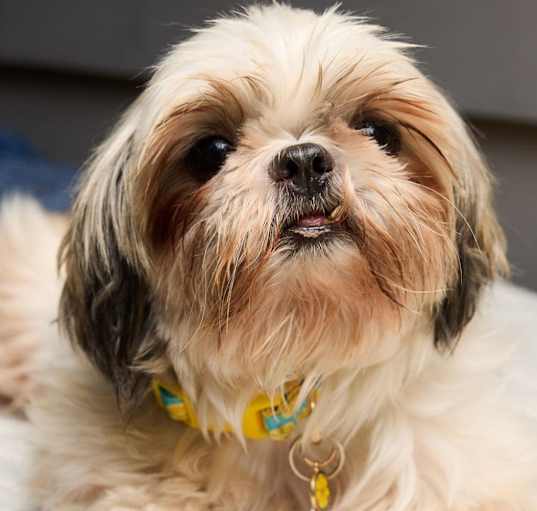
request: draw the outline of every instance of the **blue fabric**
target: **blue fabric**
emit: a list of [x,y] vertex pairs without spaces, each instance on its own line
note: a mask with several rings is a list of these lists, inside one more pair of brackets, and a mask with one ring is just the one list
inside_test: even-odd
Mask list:
[[52,211],[64,211],[69,208],[71,201],[71,191],[77,169],[70,166],[49,162],[44,158],[23,138],[0,130],[0,199],[4,196],[16,192],[30,195],[39,200],[44,207]]

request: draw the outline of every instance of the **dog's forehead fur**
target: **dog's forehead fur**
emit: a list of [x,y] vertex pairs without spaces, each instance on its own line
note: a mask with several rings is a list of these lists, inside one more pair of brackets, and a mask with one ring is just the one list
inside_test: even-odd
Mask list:
[[[154,111],[153,125],[160,122],[170,113],[159,106],[165,103],[169,108],[197,100],[211,88],[206,86],[218,82],[241,100],[241,105],[249,117],[266,116],[281,128],[298,134],[327,103],[332,106],[343,103],[348,111],[359,102],[359,94],[378,92],[397,79],[407,80],[420,76],[402,51],[412,45],[383,37],[383,28],[366,23],[363,19],[344,16],[331,9],[321,15],[280,5],[268,7],[252,7],[240,17],[218,20],[172,50],[157,68],[148,91],[148,102],[153,101],[160,107]],[[371,77],[376,81],[372,84],[367,82]]]

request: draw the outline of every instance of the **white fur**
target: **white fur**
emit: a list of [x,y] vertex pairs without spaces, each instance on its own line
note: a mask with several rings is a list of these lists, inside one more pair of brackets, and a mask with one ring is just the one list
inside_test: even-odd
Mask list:
[[[490,292],[452,357],[445,358],[418,339],[390,362],[363,374],[345,370],[325,382],[321,391],[329,403],[325,411],[333,417],[344,416],[353,420],[346,445],[348,461],[346,490],[337,510],[471,510],[532,511],[537,503],[537,394],[534,373],[537,357],[535,327],[537,300],[533,294],[499,282]],[[31,412],[37,441],[47,453],[34,494],[46,510],[114,510],[235,509],[288,509],[285,495],[294,494],[303,499],[303,483],[292,476],[287,465],[287,443],[250,443],[247,452],[232,438],[210,446],[197,434],[170,421],[150,403],[144,415],[126,428],[109,387],[94,370],[82,361],[75,363],[66,342],[58,342],[56,351],[38,379],[47,381],[47,398],[37,400]],[[46,281],[28,265],[20,267],[35,277],[22,283],[38,293],[60,287],[52,272]],[[49,315],[36,316],[31,332],[37,337],[49,329]],[[8,217],[12,223],[26,216],[22,208]],[[77,505],[74,496],[81,492],[90,496]],[[28,211],[35,211],[36,205],[28,204]]]
[[13,406],[19,407],[28,400],[33,389],[31,375],[39,364],[38,358],[47,354],[36,348],[40,343],[52,344],[57,335],[56,328],[53,323],[57,318],[57,307],[60,292],[59,281],[50,278],[56,274],[58,245],[64,232],[65,219],[57,217],[45,217],[41,209],[35,202],[16,196],[2,203],[0,211],[0,338],[2,342],[2,356],[0,360],[0,397],[13,399]]
[[[289,377],[290,368],[306,375],[304,393],[322,375],[319,401],[314,413],[301,425],[305,439],[317,431],[344,444],[347,462],[335,485],[337,511],[532,511],[537,508],[537,397],[531,374],[537,360],[534,334],[535,299],[499,281],[487,294],[452,355],[440,353],[433,345],[429,308],[441,298],[452,265],[450,219],[435,232],[421,212],[405,225],[406,208],[438,198],[416,192],[405,175],[406,167],[382,153],[370,139],[356,142],[354,133],[343,186],[370,195],[365,218],[373,225],[386,223],[386,240],[409,233],[418,250],[407,248],[410,262],[422,258],[430,263],[421,288],[405,289],[406,306],[398,329],[373,305],[386,303],[383,296],[366,309],[376,286],[346,281],[344,269],[359,256],[347,246],[337,246],[329,256],[283,264],[277,253],[272,263],[288,269],[265,281],[272,286],[255,295],[260,311],[281,319],[278,298],[304,281],[325,300],[320,311],[309,305],[318,331],[310,330],[310,339],[298,338],[302,308],[289,299],[297,312],[274,324],[264,316],[247,325],[230,322],[221,352],[213,350],[215,339],[188,315],[161,321],[158,333],[168,341],[165,357],[148,368],[157,374],[163,367],[175,372],[195,400],[203,424],[239,424],[245,404],[259,386],[274,390]],[[249,232],[257,234],[269,219],[266,164],[277,150],[297,140],[317,141],[338,152],[329,136],[304,129],[320,68],[304,61],[305,55],[317,55],[325,64],[324,86],[353,64],[359,52],[368,72],[385,63],[408,79],[402,117],[413,100],[423,101],[424,129],[442,147],[452,168],[446,168],[434,150],[422,143],[407,141],[425,162],[437,162],[437,181],[450,183],[449,169],[458,174],[453,181],[466,202],[474,201],[490,259],[497,250],[494,218],[490,211],[486,172],[458,117],[432,85],[417,72],[402,51],[408,46],[380,36],[379,29],[329,10],[323,17],[277,5],[266,9],[252,9],[245,17],[221,21],[173,50],[157,70],[149,86],[93,160],[74,214],[86,222],[81,233],[82,272],[92,270],[95,257],[108,263],[110,230],[131,266],[151,274],[151,256],[136,223],[145,203],[133,201],[137,165],[169,135],[167,117],[207,85],[207,77],[233,84],[238,101],[253,96],[236,77],[253,76],[253,69],[261,69],[273,102],[243,126],[249,141],[259,146],[255,159],[249,152],[229,158],[244,172],[244,179],[235,186],[231,172],[219,176],[203,219],[217,226],[222,248]],[[63,339],[53,323],[62,281],[53,269],[60,234],[34,203],[22,202],[7,205],[0,220],[0,257],[11,265],[2,273],[0,311],[8,319],[0,332],[0,341],[11,350],[24,350],[29,338],[33,354],[23,361],[22,374],[38,385],[29,413],[36,443],[31,492],[45,511],[164,511],[181,510],[288,511],[308,508],[306,485],[292,474],[287,462],[289,442],[250,442],[238,435],[215,438],[170,421],[149,395],[128,421],[121,415],[111,384]],[[153,284],[162,286],[171,310],[180,299],[175,274],[164,267],[155,272]],[[379,210],[375,190],[388,182],[396,192],[391,198],[405,214],[396,217],[388,206]],[[231,187],[241,201],[240,221],[230,222],[224,207]],[[367,310],[356,347],[353,312]],[[16,398],[17,390],[10,375],[0,389]],[[390,172],[386,175],[368,177],[367,167]],[[259,239],[253,236],[245,250],[259,250]],[[350,129],[341,122],[329,125],[340,134]],[[25,326],[12,337],[10,327],[21,323]],[[114,195],[121,178],[128,184]],[[179,145],[184,134],[171,131]],[[326,328],[329,310],[334,328]],[[374,85],[383,88],[383,74]],[[10,261],[8,252],[22,255]],[[354,285],[362,294],[348,291]],[[363,305],[352,302],[358,295]]]

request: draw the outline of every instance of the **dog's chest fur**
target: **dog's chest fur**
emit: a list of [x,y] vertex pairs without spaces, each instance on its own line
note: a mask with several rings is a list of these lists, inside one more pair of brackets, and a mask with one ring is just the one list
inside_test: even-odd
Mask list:
[[[107,383],[84,362],[74,359],[71,366],[57,371],[44,399],[34,406],[31,415],[38,432],[37,441],[41,447],[34,479],[36,494],[47,509],[214,510],[307,510],[307,485],[292,474],[287,462],[288,442],[249,442],[246,450],[233,438],[208,444],[199,433],[171,421],[151,399],[143,406],[143,412],[126,421],[120,415]],[[394,509],[443,510],[451,498],[454,510],[474,510],[469,504],[475,499],[485,499],[494,505],[521,499],[521,506],[534,497],[527,495],[535,479],[535,454],[530,455],[531,434],[523,420],[515,420],[507,402],[499,393],[493,368],[500,358],[500,348],[494,356],[495,339],[480,340],[483,329],[473,328],[473,340],[466,339],[466,357],[452,360],[443,370],[426,373],[380,407],[374,420],[367,423],[346,443],[347,467],[334,486],[339,501],[338,509],[390,510]],[[368,404],[358,392],[342,409],[358,419]],[[480,368],[468,361],[468,356],[481,358]],[[371,380],[363,383],[369,386],[367,394],[375,392]],[[531,509],[527,507],[490,507],[495,509]],[[65,353],[57,359],[70,359]]]

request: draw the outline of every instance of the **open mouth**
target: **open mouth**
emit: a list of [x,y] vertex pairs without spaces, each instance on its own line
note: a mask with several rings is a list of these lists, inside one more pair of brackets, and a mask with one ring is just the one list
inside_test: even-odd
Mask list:
[[313,239],[318,238],[323,235],[331,233],[340,228],[344,216],[342,206],[337,206],[328,213],[320,211],[309,213],[299,217],[298,219],[287,226],[285,231],[299,237]]

